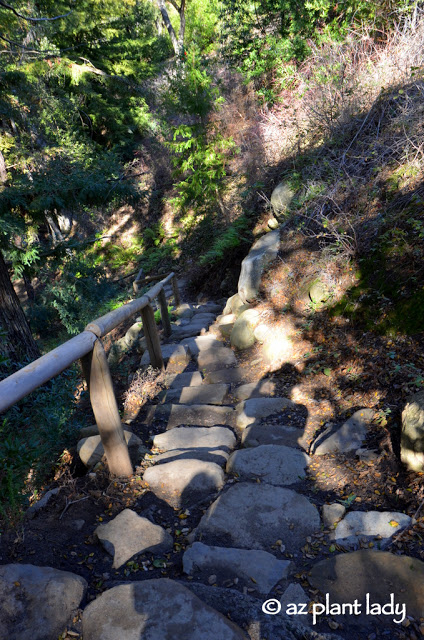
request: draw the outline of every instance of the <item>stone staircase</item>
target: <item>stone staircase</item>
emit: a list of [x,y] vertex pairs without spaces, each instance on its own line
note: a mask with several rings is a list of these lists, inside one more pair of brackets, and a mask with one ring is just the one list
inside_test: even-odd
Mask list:
[[[307,493],[305,480],[311,460],[304,448],[302,430],[290,423],[287,411],[296,411],[296,405],[290,398],[276,397],[273,379],[262,379],[259,365],[239,365],[235,352],[225,344],[215,318],[222,308],[210,303],[203,305],[184,305],[179,311],[181,321],[164,347],[166,389],[146,413],[153,434],[151,451],[140,461],[144,468],[143,479],[147,490],[178,512],[182,519],[178,537],[146,516],[126,508],[109,522],[100,524],[93,533],[112,559],[114,570],[143,553],[158,558],[171,552],[176,542],[184,547],[180,579],[159,578],[117,583],[88,604],[82,613],[82,636],[84,640],[159,640],[166,639],[203,640],[314,640],[403,637],[410,616],[417,621],[424,615],[424,562],[384,551],[394,535],[411,522],[406,514],[365,512],[353,519],[340,504],[328,505],[322,510]],[[86,582],[77,575],[52,569],[17,564],[0,567],[0,603],[0,637],[12,640],[70,638],[76,635],[61,635],[84,597]],[[318,544],[337,544],[337,554],[316,563],[309,572],[309,594],[304,588],[305,547]],[[199,517],[195,528],[184,529],[184,514],[198,509]],[[333,603],[352,604],[363,597],[356,609],[338,609]],[[30,633],[21,618],[31,621],[36,616],[38,627]],[[366,594],[369,603],[380,603],[380,609],[366,609]],[[275,424],[267,424],[269,416],[284,416]],[[381,606],[390,603],[393,594],[393,608],[382,611]],[[141,364],[146,367],[150,360],[144,355]],[[336,530],[333,523],[342,518]]]

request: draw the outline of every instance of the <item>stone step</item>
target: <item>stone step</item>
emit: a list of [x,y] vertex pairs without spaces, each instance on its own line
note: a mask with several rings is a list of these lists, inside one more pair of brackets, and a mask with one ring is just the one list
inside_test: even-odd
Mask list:
[[[188,364],[190,357],[187,349],[183,345],[176,343],[170,343],[161,346],[162,356],[165,364],[172,365],[179,365],[184,367]],[[147,366],[150,362],[150,356],[147,350],[143,355],[140,362],[140,366]]]
[[228,406],[206,405],[192,405],[167,404],[156,406],[155,417],[168,418],[167,430],[183,425],[212,426],[222,425],[233,426],[235,421],[235,412],[233,408]]
[[242,480],[254,480],[258,479],[262,482],[276,486],[287,486],[296,483],[305,476],[305,470],[311,459],[304,453],[296,449],[284,446],[266,445],[261,445],[254,448],[238,450],[231,454],[226,467],[226,473],[235,473]]
[[218,383],[235,384],[245,382],[247,373],[246,370],[239,367],[235,367],[233,368],[223,369],[211,371],[205,373],[204,380],[204,384],[214,384]]
[[217,384],[213,385],[191,386],[178,389],[169,389],[163,396],[162,402],[167,403],[174,403],[190,405],[197,404],[203,404],[222,405],[224,400],[228,393],[229,386],[224,384]]
[[205,581],[213,574],[216,579],[214,584],[222,587],[230,579],[238,578],[238,587],[252,588],[261,594],[268,594],[278,581],[286,578],[291,562],[287,560],[278,560],[273,555],[261,550],[251,550],[210,546],[196,542],[185,551],[183,558],[183,569],[186,574],[194,576]]
[[252,398],[239,403],[236,407],[237,417],[236,424],[239,429],[244,429],[248,426],[256,423],[260,419],[280,412],[284,409],[293,408],[296,406],[294,402],[286,398]]
[[256,447],[262,445],[276,445],[281,446],[306,448],[306,443],[304,437],[304,431],[298,428],[284,425],[274,425],[260,424],[250,426],[243,430],[241,440],[244,447]]
[[169,373],[165,375],[165,384],[168,389],[180,389],[184,387],[198,386],[202,384],[203,380],[201,373],[197,371],[192,372],[184,372],[176,374],[169,374]]
[[191,338],[182,341],[183,346],[187,347],[190,353],[193,358],[197,358],[200,351],[207,350],[213,348],[225,347],[223,343],[212,336],[199,336]]
[[249,383],[240,386],[235,390],[233,394],[235,398],[239,401],[243,401],[251,398],[266,397],[275,396],[276,385],[273,381],[269,380],[260,380],[262,381]]
[[150,460],[153,464],[160,464],[177,460],[185,459],[200,460],[208,462],[212,462],[224,468],[226,465],[230,454],[220,449],[197,448],[191,447],[186,449],[175,449],[151,457]]
[[197,357],[197,364],[200,371],[204,372],[204,373],[222,369],[229,366],[236,366],[237,361],[233,351],[229,348],[220,346],[221,347],[200,351]]
[[[200,540],[204,543],[248,549],[259,549],[270,552],[279,557],[280,547],[290,553],[298,554],[307,537],[320,530],[320,518],[317,508],[305,497],[292,490],[264,484],[241,482],[230,487],[228,491],[220,495],[211,505],[190,537],[190,541]],[[276,544],[279,539],[282,545]]]
[[83,640],[100,640],[151,639],[180,638],[186,640],[246,640],[245,633],[226,617],[206,604],[180,583],[166,578],[160,578],[151,580],[137,581],[113,587],[103,593],[87,606],[83,614]]
[[216,463],[192,459],[181,459],[149,467],[144,473],[143,479],[150,489],[159,499],[163,500],[175,509],[185,508],[204,500],[216,494],[224,485],[225,479],[223,470]]
[[195,315],[192,319],[189,324],[182,326],[178,327],[174,327],[172,333],[172,339],[181,341],[186,338],[194,337],[201,333],[202,330],[207,330],[214,320],[214,316],[203,314],[203,317]]
[[163,451],[169,451],[177,449],[202,448],[211,450],[216,449],[222,450],[230,452],[236,446],[236,439],[234,434],[229,428],[223,427],[176,427],[176,428],[157,435],[153,438],[153,446]]

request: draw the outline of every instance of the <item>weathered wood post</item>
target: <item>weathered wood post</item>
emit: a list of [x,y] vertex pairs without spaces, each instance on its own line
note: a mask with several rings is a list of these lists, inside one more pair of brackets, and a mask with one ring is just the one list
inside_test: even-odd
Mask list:
[[168,338],[170,336],[172,331],[171,329],[171,325],[168,313],[168,309],[166,297],[164,289],[162,289],[158,295],[158,299],[160,308],[162,322],[164,329],[165,334]]
[[172,278],[172,287],[173,289],[175,306],[178,307],[180,306],[181,302],[178,285],[177,278],[175,274]]
[[156,368],[163,369],[164,367],[164,363],[158,334],[153,310],[150,303],[141,310],[141,312],[143,327],[149,353],[151,365]]
[[93,351],[81,359],[83,370],[89,390],[92,408],[106,456],[110,474],[114,476],[125,477],[131,476],[133,472],[128,450],[124,435],[105,351],[101,340],[97,339],[94,344]]

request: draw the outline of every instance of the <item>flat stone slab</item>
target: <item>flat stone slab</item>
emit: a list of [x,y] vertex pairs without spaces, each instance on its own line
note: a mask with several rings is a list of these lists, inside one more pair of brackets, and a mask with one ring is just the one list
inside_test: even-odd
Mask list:
[[172,389],[167,391],[164,397],[164,402],[185,404],[189,405],[196,404],[203,404],[222,405],[225,398],[228,392],[229,385],[221,384],[215,384],[213,385],[205,385],[184,387],[180,389]]
[[176,374],[165,374],[165,384],[167,388],[172,389],[180,389],[184,387],[193,386],[198,386],[202,384],[203,380],[201,373],[197,371],[193,372],[184,372]]
[[273,486],[263,483],[237,483],[216,499],[202,518],[194,533],[194,538],[208,544],[241,548],[265,550],[275,554],[275,547],[277,540],[281,540],[288,552],[297,552],[304,544],[306,537],[320,529],[320,519],[317,508],[310,503],[308,499],[292,490]]
[[189,506],[202,500],[214,494],[224,486],[225,478],[223,470],[215,463],[191,459],[182,459],[150,467],[144,472],[143,479],[154,494],[171,506],[177,509]]
[[224,468],[225,467],[230,454],[223,450],[219,449],[195,448],[191,447],[186,449],[176,449],[164,452],[151,458],[151,461],[155,464],[160,464],[166,462],[170,462],[183,459],[189,459],[200,460],[208,462],[212,462]]
[[244,447],[256,447],[260,445],[274,445],[292,447],[299,447],[304,448],[303,438],[304,436],[304,431],[298,428],[282,425],[269,425],[255,424],[246,428],[242,433],[241,441]]
[[[77,445],[77,451],[81,460],[86,466],[90,468],[94,466],[99,462],[100,462],[105,452],[101,439],[100,435],[95,436],[90,436],[79,441]],[[130,431],[124,430],[123,433],[128,446],[130,447],[137,446],[142,446],[144,442]]]
[[217,449],[231,451],[236,446],[236,438],[233,432],[229,428],[215,426],[217,427],[177,427],[164,433],[156,435],[153,439],[153,446],[163,451],[168,451],[178,449],[201,448],[212,450]]
[[221,587],[224,582],[239,578],[239,586],[253,588],[261,594],[268,594],[279,581],[287,577],[288,572],[291,562],[287,560],[278,560],[272,554],[262,551],[208,546],[200,542],[196,542],[185,551],[183,558],[183,571],[190,575],[217,575],[216,584]]
[[87,606],[83,615],[83,632],[84,640],[156,640],[180,638],[186,640],[245,640],[246,637],[242,630],[221,614],[207,605],[182,584],[166,578],[119,585],[105,592]]
[[236,422],[236,426],[241,429],[245,429],[249,425],[256,423],[258,419],[266,417],[279,412],[287,408],[293,408],[296,406],[294,402],[286,398],[253,398],[240,402],[236,407],[237,415]]
[[222,312],[222,305],[219,304],[214,302],[208,302],[201,304],[197,305],[196,310],[197,312],[217,314]]
[[336,555],[317,563],[312,569],[309,579],[311,585],[329,596],[331,603],[354,603],[356,598],[361,606],[360,615],[344,615],[346,624],[352,625],[356,623],[369,624],[371,619],[377,624],[402,619],[402,614],[391,612],[387,615],[382,614],[377,617],[377,611],[367,615],[367,593],[371,607],[373,602],[384,606],[391,602],[392,594],[395,602],[399,607],[402,603],[406,605],[406,614],[418,620],[424,613],[424,562],[411,557],[394,555],[388,552],[369,550],[360,550],[353,552]]
[[179,327],[175,328],[172,332],[172,338],[176,340],[183,340],[184,338],[188,338],[196,336],[204,329],[206,329],[211,325],[214,320],[214,316],[200,318],[200,317],[195,315],[190,323],[184,326]]
[[[170,343],[171,344],[161,345],[162,356],[165,364],[172,365],[185,365],[189,362],[190,358],[188,351],[183,345]],[[150,364],[150,356],[148,351],[146,351],[141,358],[140,365],[143,366]]]
[[56,640],[64,632],[76,613],[87,589],[87,583],[83,578],[72,573],[58,570],[48,567],[41,567],[24,564],[8,564],[0,567],[0,638],[7,640]]
[[305,476],[305,470],[311,459],[304,453],[296,449],[284,446],[266,445],[261,445],[253,448],[239,450],[232,453],[228,461],[226,469],[226,473],[235,473],[243,480],[256,480],[257,478],[261,481],[276,486],[287,486],[297,482]]
[[268,264],[276,258],[280,245],[280,230],[275,230],[263,236],[253,244],[248,255],[242,262],[240,275],[238,285],[238,294],[242,301],[246,302],[254,299],[258,293],[263,270]]
[[109,522],[96,527],[95,534],[106,551],[113,556],[113,568],[118,569],[135,555],[147,552],[162,554],[171,551],[173,547],[173,537],[160,526],[153,523],[146,518],[138,516],[132,509],[125,509]]
[[314,455],[323,455],[337,451],[346,452],[358,449],[362,444],[367,434],[367,429],[375,414],[374,410],[365,408],[357,411],[340,427],[335,430],[331,428],[326,429],[317,439],[313,444],[312,451]]
[[163,405],[164,408],[169,406],[169,415],[167,429],[171,429],[178,426],[185,425],[212,426],[221,425],[227,425],[232,426],[234,423],[234,409],[226,406],[206,405]]
[[330,537],[343,546],[356,546],[362,541],[366,542],[374,540],[378,538],[374,543],[376,547],[383,547],[389,543],[393,535],[411,524],[411,518],[405,514],[398,512],[387,512],[369,511],[365,512],[357,511],[350,511],[338,524],[335,530]]
[[205,373],[210,371],[214,371],[222,369],[228,366],[236,366],[237,361],[233,351],[226,347],[222,347],[199,351],[197,358],[198,369]]
[[224,345],[222,342],[211,336],[199,336],[182,341],[183,345],[187,347],[192,357],[196,358],[200,351],[207,350],[217,347],[223,347]]
[[240,386],[234,391],[235,398],[239,401],[243,401],[252,398],[267,397],[274,396],[276,387],[275,383],[270,380],[261,380],[257,382],[248,383]]
[[227,384],[240,383],[245,381],[246,376],[246,372],[242,368],[238,367],[233,368],[216,370],[205,373],[204,379],[204,383],[208,384],[223,383]]

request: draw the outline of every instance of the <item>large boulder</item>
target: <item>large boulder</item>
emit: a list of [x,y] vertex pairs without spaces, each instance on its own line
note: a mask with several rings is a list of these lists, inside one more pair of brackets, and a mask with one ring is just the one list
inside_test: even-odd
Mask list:
[[409,399],[402,413],[401,452],[401,457],[402,461],[410,470],[417,471],[424,471],[424,390],[421,390]]
[[259,322],[260,317],[259,312],[255,309],[248,309],[242,312],[235,322],[232,330],[230,336],[231,345],[237,349],[242,350],[251,347],[255,342],[254,330]]
[[238,295],[243,302],[247,302],[254,299],[258,295],[262,274],[265,267],[276,258],[280,245],[280,234],[278,229],[267,234],[254,243],[249,253],[242,263],[240,276],[238,284]]
[[368,432],[368,426],[374,418],[375,412],[371,409],[364,408],[355,412],[341,427],[334,429],[330,427],[320,434],[313,444],[312,450],[314,455],[323,455],[335,452],[346,452],[358,449],[362,444],[366,437]]
[[274,214],[277,218],[281,218],[287,210],[294,196],[294,192],[293,191],[288,184],[284,182],[280,182],[274,189],[271,195],[271,204],[273,208]]
[[48,567],[40,567],[22,564],[9,564],[0,567],[0,638],[10,640],[55,640],[65,631],[68,624],[72,623],[72,618],[76,613],[87,588],[87,583],[83,578],[72,573],[58,570]]
[[188,640],[245,640],[245,635],[242,630],[221,614],[207,605],[182,585],[172,580],[165,578],[119,585],[105,592],[88,605],[83,614],[83,640],[152,640],[181,638]]

